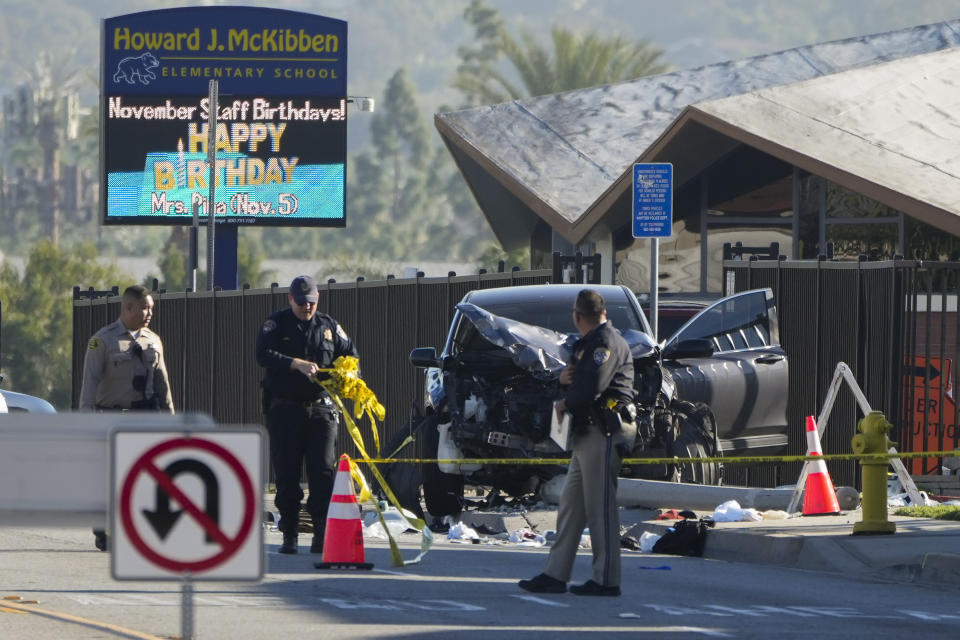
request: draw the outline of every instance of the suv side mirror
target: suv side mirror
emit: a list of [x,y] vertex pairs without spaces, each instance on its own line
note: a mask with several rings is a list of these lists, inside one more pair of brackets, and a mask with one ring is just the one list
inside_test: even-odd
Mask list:
[[701,338],[681,340],[666,347],[663,353],[663,360],[675,360],[687,358],[707,358],[712,356],[714,352],[714,348],[713,343],[709,340]]
[[414,366],[422,368],[440,367],[440,361],[437,357],[436,351],[434,347],[423,347],[421,348],[415,348],[410,352],[409,359]]

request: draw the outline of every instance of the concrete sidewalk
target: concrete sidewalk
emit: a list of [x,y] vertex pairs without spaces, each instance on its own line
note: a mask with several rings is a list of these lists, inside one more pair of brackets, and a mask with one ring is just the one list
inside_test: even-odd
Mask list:
[[[852,535],[853,524],[861,520],[861,512],[856,510],[833,516],[800,516],[787,519],[752,522],[720,522],[708,532],[704,555],[707,559],[764,564],[855,575],[883,580],[930,583],[960,587],[960,522],[889,515],[889,520],[896,523],[896,533],[885,535]],[[674,520],[655,520],[657,511],[621,508],[621,521],[628,534],[638,538],[645,531],[660,535],[673,524]],[[556,528],[556,511],[550,509],[530,511],[522,514],[504,514],[508,531],[528,525],[541,533]]]
[[[853,524],[863,519],[860,508],[837,515],[795,516],[787,519],[744,522],[718,522],[708,533],[703,557],[715,560],[764,564],[861,576],[873,579],[960,586],[960,521],[953,521],[895,516],[891,507],[888,519],[896,524],[895,534],[875,535],[853,535]],[[470,509],[462,515],[465,522],[484,523],[510,533],[525,527],[543,535],[556,529],[556,506],[541,502],[536,508],[525,510],[494,510]],[[644,531],[661,536],[676,520],[656,520],[661,510],[621,507],[621,529],[638,540]],[[268,493],[265,500],[266,509],[273,509],[273,495]],[[699,510],[698,517],[713,515]],[[446,537],[442,534],[436,534],[439,541]]]

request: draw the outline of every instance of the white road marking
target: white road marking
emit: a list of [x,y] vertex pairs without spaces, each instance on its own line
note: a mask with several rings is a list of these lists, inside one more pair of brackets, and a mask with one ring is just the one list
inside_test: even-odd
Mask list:
[[[372,601],[332,598],[322,598],[300,602],[291,602],[285,597],[254,593],[218,594],[201,594],[194,595],[194,605],[201,607],[225,607],[315,608],[319,602],[341,610],[374,609],[397,611],[434,611],[479,612],[486,611],[485,607],[461,601],[442,599],[420,599],[412,600],[380,599]],[[744,617],[754,618],[771,616],[822,617],[901,619],[905,617],[932,622],[960,621],[960,614],[906,609],[895,610],[897,615],[875,613],[850,607],[778,606],[757,604],[739,607],[714,604],[705,604],[694,607],[679,605],[650,603],[643,606],[663,615],[674,616]],[[153,606],[176,607],[181,605],[181,595],[168,592],[151,593],[124,593],[98,594],[62,593],[56,594],[85,606]],[[569,604],[528,594],[511,594],[510,597],[549,607],[568,608]],[[683,627],[684,631],[724,637],[730,637],[723,632],[699,627]],[[617,614],[622,619],[649,617],[630,612]]]
[[512,597],[525,600],[532,602],[549,606],[560,607],[568,607],[569,605],[561,603],[531,595],[513,595]]

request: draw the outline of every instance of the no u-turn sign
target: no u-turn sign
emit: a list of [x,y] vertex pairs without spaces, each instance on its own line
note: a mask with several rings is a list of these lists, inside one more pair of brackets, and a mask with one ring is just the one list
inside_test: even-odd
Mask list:
[[112,438],[111,511],[111,565],[113,577],[118,580],[180,580],[187,576],[193,580],[257,580],[263,576],[263,534],[261,520],[263,449],[263,431],[218,429],[214,431],[115,431]]

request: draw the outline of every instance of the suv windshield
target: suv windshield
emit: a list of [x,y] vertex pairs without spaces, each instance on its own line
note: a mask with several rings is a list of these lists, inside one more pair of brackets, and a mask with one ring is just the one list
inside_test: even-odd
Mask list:
[[[565,334],[578,333],[572,318],[572,301],[548,302],[539,300],[535,302],[517,303],[496,303],[485,305],[481,308],[493,314],[528,324],[544,327]],[[622,300],[608,300],[607,317],[619,331],[633,330],[643,332],[645,330],[634,309]]]

